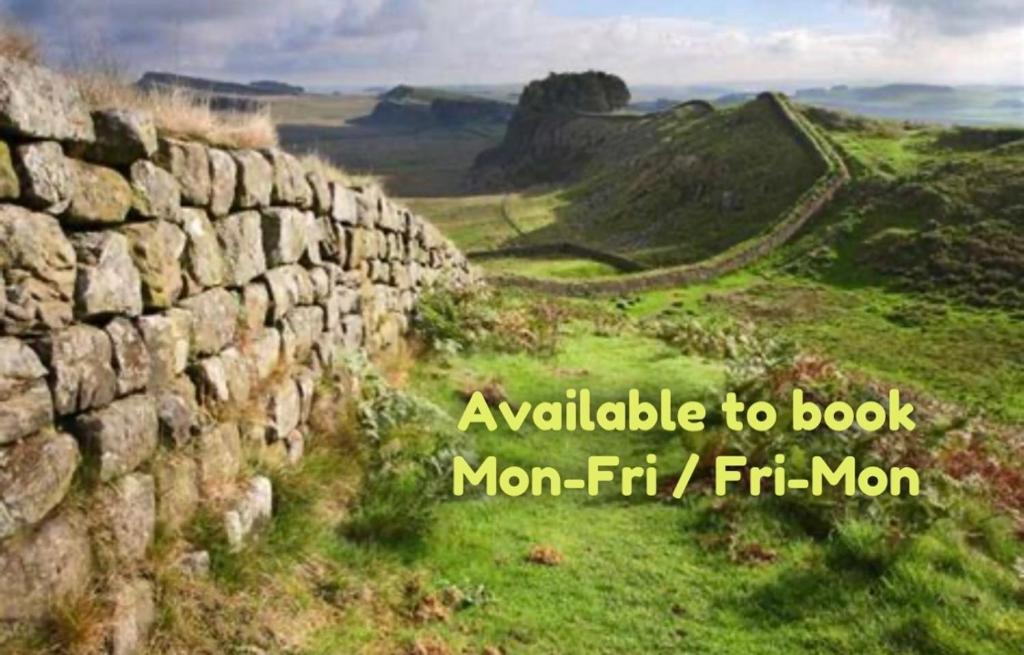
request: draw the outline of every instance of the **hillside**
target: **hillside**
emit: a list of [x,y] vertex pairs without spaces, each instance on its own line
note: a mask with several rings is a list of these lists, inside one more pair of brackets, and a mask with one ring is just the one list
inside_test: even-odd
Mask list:
[[361,121],[367,125],[417,129],[436,127],[456,128],[478,124],[492,124],[503,125],[512,117],[513,107],[507,103],[462,93],[431,88],[400,85],[380,95],[378,103],[372,112]]

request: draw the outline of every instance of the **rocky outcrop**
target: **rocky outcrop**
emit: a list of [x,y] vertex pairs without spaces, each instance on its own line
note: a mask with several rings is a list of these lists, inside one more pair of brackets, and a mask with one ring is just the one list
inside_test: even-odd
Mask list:
[[266,478],[244,476],[245,463],[276,447],[286,463],[301,459],[317,377],[347,352],[395,346],[420,293],[430,285],[469,280],[467,260],[424,221],[370,188],[350,188],[307,174],[298,160],[287,153],[215,150],[199,143],[160,139],[146,115],[113,109],[89,114],[72,86],[46,70],[0,59],[0,620],[43,620],[54,604],[92,588],[104,593],[111,609],[106,644],[109,653],[140,653],[154,619],[158,589],[144,577],[147,553],[158,529],[180,536],[203,502],[219,514],[225,541],[238,549],[272,516],[272,488]]

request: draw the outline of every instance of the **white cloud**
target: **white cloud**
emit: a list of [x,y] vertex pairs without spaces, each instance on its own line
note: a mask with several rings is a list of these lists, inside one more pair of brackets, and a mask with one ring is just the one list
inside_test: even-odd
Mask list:
[[552,17],[537,0],[189,0],[0,0],[0,7],[40,28],[47,40],[65,46],[54,50],[61,57],[95,38],[136,69],[173,69],[188,73],[244,79],[273,76],[305,84],[362,84],[399,82],[520,82],[557,70],[600,68],[621,74],[633,83],[913,80],[952,82],[1024,82],[1024,26],[1016,13],[1024,0],[981,0],[972,4],[947,0],[846,0],[857,5],[874,7],[878,19],[854,32],[804,28],[769,31],[669,17]]

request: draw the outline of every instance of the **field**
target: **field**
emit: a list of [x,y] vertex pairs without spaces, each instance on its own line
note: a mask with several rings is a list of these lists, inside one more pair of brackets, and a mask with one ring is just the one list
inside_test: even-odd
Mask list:
[[416,197],[452,196],[464,193],[466,173],[479,152],[498,143],[503,136],[503,127],[490,125],[455,128],[430,128],[424,129],[369,125],[361,122],[373,109],[377,99],[370,96],[304,96],[273,101],[271,108],[283,145],[293,152],[316,152],[354,173],[378,176],[389,192],[397,196]]

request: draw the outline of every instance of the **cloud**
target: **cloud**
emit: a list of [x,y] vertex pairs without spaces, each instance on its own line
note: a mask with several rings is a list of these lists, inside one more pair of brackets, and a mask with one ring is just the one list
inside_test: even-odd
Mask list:
[[961,37],[1018,29],[1024,25],[1024,0],[972,0],[968,2],[961,0],[858,0],[889,13],[897,23],[913,32],[936,32],[949,36]]
[[1013,12],[1024,0],[982,0],[970,4],[946,0],[845,0],[850,6],[871,7],[873,20],[849,30],[794,26],[783,30],[759,29],[671,16],[579,16],[551,14],[540,0],[175,0],[0,0],[0,7],[39,30],[55,58],[67,59],[104,49],[137,70],[160,69],[243,80],[274,76],[309,85],[353,85],[397,83],[522,82],[556,70],[599,68],[617,72],[633,83],[768,83],[780,80],[809,81],[915,80],[930,81],[1024,81],[1020,49],[1024,28]]

